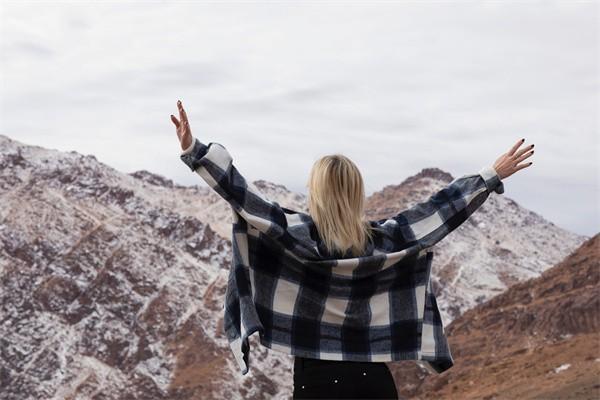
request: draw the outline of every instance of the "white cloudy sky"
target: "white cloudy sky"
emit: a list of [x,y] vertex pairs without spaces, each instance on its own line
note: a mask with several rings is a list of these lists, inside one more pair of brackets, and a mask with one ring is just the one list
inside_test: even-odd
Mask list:
[[598,232],[600,199],[598,95],[599,71],[598,3],[569,1],[441,2],[223,2],[1,2],[0,35],[1,63],[0,132],[25,143],[95,155],[99,160],[127,173],[144,168],[185,184],[202,183],[179,159],[180,148],[169,114],[176,112],[176,100],[181,98],[189,113],[193,134],[205,142],[221,142],[231,151],[238,168],[249,180],[266,179],[303,193],[311,164],[321,155],[338,151],[352,158],[362,171],[368,195],[386,185],[398,183],[426,167],[439,167],[457,177],[491,164],[519,138],[535,144],[534,164],[505,179],[505,195],[563,227],[588,236]]

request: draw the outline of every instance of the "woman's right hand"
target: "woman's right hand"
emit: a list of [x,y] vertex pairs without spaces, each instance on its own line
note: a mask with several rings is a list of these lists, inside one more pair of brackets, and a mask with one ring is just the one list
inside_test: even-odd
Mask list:
[[181,148],[183,150],[187,149],[192,143],[192,135],[188,120],[187,115],[184,109],[180,100],[178,100],[177,103],[180,119],[179,121],[174,115],[170,115],[172,121],[175,125],[176,129],[176,132],[180,142]]
[[525,138],[516,142],[508,152],[500,156],[496,161],[493,166],[500,178],[503,179],[526,167],[530,166],[532,162],[519,165],[517,164],[530,156],[535,152],[531,149],[535,146],[533,144],[518,151],[517,150],[524,142]]

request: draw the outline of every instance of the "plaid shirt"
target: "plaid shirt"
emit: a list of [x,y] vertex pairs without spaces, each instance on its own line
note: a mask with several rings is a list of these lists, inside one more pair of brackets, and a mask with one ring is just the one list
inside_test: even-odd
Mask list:
[[233,254],[224,303],[224,328],[230,347],[243,375],[249,371],[249,336],[258,331],[260,343],[270,349],[288,354],[317,359],[381,362],[405,360],[416,360],[433,372],[440,373],[450,368],[453,361],[430,280],[433,252],[430,248],[460,225],[485,202],[491,192],[504,193],[503,184],[493,167],[484,167],[477,173],[457,178],[426,200],[391,217],[368,222],[377,232],[361,257],[353,257],[349,254],[329,254],[318,234],[314,222],[308,214],[286,208],[262,195],[253,183],[246,181],[232,162],[232,157],[223,145],[215,142],[204,144],[195,137],[192,143],[179,157],[190,169],[198,174],[231,206],[233,214],[232,248]]

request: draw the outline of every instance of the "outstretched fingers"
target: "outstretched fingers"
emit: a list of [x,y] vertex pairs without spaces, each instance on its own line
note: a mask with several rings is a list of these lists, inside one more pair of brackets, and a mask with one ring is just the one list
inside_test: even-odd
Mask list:
[[186,127],[188,124],[188,122],[187,115],[180,100],[179,99],[177,103],[178,107],[181,121]]
[[171,120],[174,124],[176,128],[176,134],[180,142],[181,142],[181,128],[180,130],[181,125],[180,120],[179,122],[175,116],[171,114],[170,116]]
[[513,167],[513,171],[515,172],[527,167],[528,167],[533,164],[531,163],[533,162],[529,162],[524,164],[516,165],[517,166]]
[[532,150],[534,146],[533,144],[526,148],[521,150],[513,156],[514,158],[513,162],[514,164],[512,167],[513,173],[532,165],[532,162],[528,162],[521,164],[521,162],[534,154],[534,150]]
[[514,154],[517,150],[524,142],[525,139],[523,138],[515,143],[511,148],[507,154],[509,156],[513,156]]
[[533,150],[529,151],[527,150],[522,151],[524,152],[519,152],[516,159],[515,160],[516,163],[518,163],[530,156],[533,155],[534,151]]
[[180,124],[180,123],[175,116],[171,114],[170,116],[173,123],[175,124],[176,128],[179,128]]
[[522,169],[530,166],[533,162],[527,162],[519,165],[519,163],[534,154],[533,148],[533,144],[521,149],[519,148],[524,144],[525,138],[519,140],[510,148],[508,152],[501,155],[496,161],[493,166],[495,168],[501,179],[503,179]]

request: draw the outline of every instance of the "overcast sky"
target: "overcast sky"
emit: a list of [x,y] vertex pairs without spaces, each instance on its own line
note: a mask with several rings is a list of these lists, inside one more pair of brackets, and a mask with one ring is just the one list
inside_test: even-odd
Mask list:
[[28,144],[91,155],[125,173],[146,169],[184,184],[203,183],[179,159],[180,148],[169,114],[176,113],[176,99],[181,99],[188,112],[193,134],[206,143],[213,141],[227,146],[238,168],[249,180],[266,179],[303,193],[311,164],[321,155],[339,151],[353,159],[362,171],[368,195],[390,184],[397,184],[426,167],[438,167],[457,177],[490,165],[522,136],[535,145],[533,165],[505,179],[505,195],[562,227],[587,236],[597,233],[600,225],[599,106],[599,6],[597,2],[553,1],[477,2],[232,2],[45,2],[2,2],[0,18],[0,132]]

